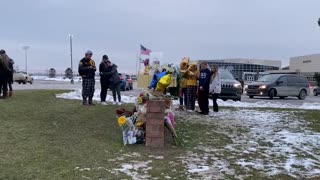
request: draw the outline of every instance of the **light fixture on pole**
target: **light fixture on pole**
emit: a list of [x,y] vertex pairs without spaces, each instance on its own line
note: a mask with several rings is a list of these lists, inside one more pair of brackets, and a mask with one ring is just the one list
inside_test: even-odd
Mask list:
[[70,53],[71,67],[71,73],[72,71],[71,78],[71,84],[74,84],[73,73],[73,58],[72,45],[72,41],[73,35],[71,34],[69,34],[70,46]]
[[22,46],[22,48],[25,52],[25,70],[27,74],[28,72],[28,63],[27,56],[27,52],[30,47],[31,46]]

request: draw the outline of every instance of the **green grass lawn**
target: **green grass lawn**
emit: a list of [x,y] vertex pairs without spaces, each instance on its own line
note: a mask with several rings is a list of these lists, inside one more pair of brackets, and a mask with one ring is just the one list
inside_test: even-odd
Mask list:
[[[17,91],[12,98],[0,101],[0,179],[123,179],[133,177],[149,179],[155,178],[164,179],[171,177],[173,179],[202,178],[196,174],[187,173],[187,168],[182,157],[191,156],[198,153],[207,153],[202,149],[195,149],[200,143],[210,147],[223,149],[226,145],[231,144],[232,140],[224,133],[210,130],[220,129],[217,125],[204,124],[195,122],[191,123],[177,119],[177,128],[179,134],[185,143],[185,147],[179,147],[171,146],[169,141],[164,149],[151,149],[141,145],[123,146],[121,130],[118,126],[114,112],[118,106],[105,106],[97,105],[93,107],[82,106],[80,101],[57,99],[54,95],[66,91],[47,91]],[[241,175],[251,174],[248,179],[254,178],[267,179],[257,171],[246,171],[236,164],[230,163],[231,167],[236,170],[235,174],[225,174],[225,178],[234,179]],[[312,123],[315,130],[319,130],[320,125],[316,118],[320,115],[319,111],[302,111],[301,114]],[[269,178],[293,179],[288,174],[274,176]],[[128,164],[133,166],[129,171],[121,172],[121,168]],[[228,159],[229,154],[227,152],[216,155],[220,158]],[[239,128],[238,134],[247,133],[246,128]],[[205,163],[214,163],[214,160],[209,158]],[[126,106],[131,109],[133,105]]]

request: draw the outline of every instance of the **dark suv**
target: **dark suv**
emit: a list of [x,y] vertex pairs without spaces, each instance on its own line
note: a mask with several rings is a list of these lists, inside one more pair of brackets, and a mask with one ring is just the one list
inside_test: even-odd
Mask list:
[[242,86],[240,82],[236,80],[233,76],[229,71],[224,69],[220,69],[219,71],[221,80],[221,92],[219,96],[219,98],[225,101],[226,100],[230,99],[236,101],[241,101],[242,90]]
[[309,85],[307,79],[304,77],[299,75],[287,74],[268,74],[270,75],[266,75],[259,79],[255,82],[248,84],[245,88],[246,93],[251,99],[255,96],[266,96],[272,99],[275,97],[279,97],[282,99],[289,96],[293,96],[297,97],[302,100],[306,98],[306,97],[309,93]]

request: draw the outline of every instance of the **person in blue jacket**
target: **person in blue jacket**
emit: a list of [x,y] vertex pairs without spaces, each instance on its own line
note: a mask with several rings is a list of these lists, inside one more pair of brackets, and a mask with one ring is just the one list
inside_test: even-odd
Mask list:
[[199,114],[208,115],[209,111],[209,88],[211,75],[211,71],[209,70],[207,62],[204,62],[200,64],[200,68],[201,67],[198,79],[199,83],[198,94],[198,102],[200,110]]

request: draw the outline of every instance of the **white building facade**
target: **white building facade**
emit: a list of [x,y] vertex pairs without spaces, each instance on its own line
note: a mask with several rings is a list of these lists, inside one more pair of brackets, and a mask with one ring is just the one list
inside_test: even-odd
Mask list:
[[310,55],[300,56],[290,58],[290,71],[296,72],[297,73],[306,76],[309,81],[315,81],[314,77],[313,77],[316,72],[320,73],[320,54],[314,54]]

